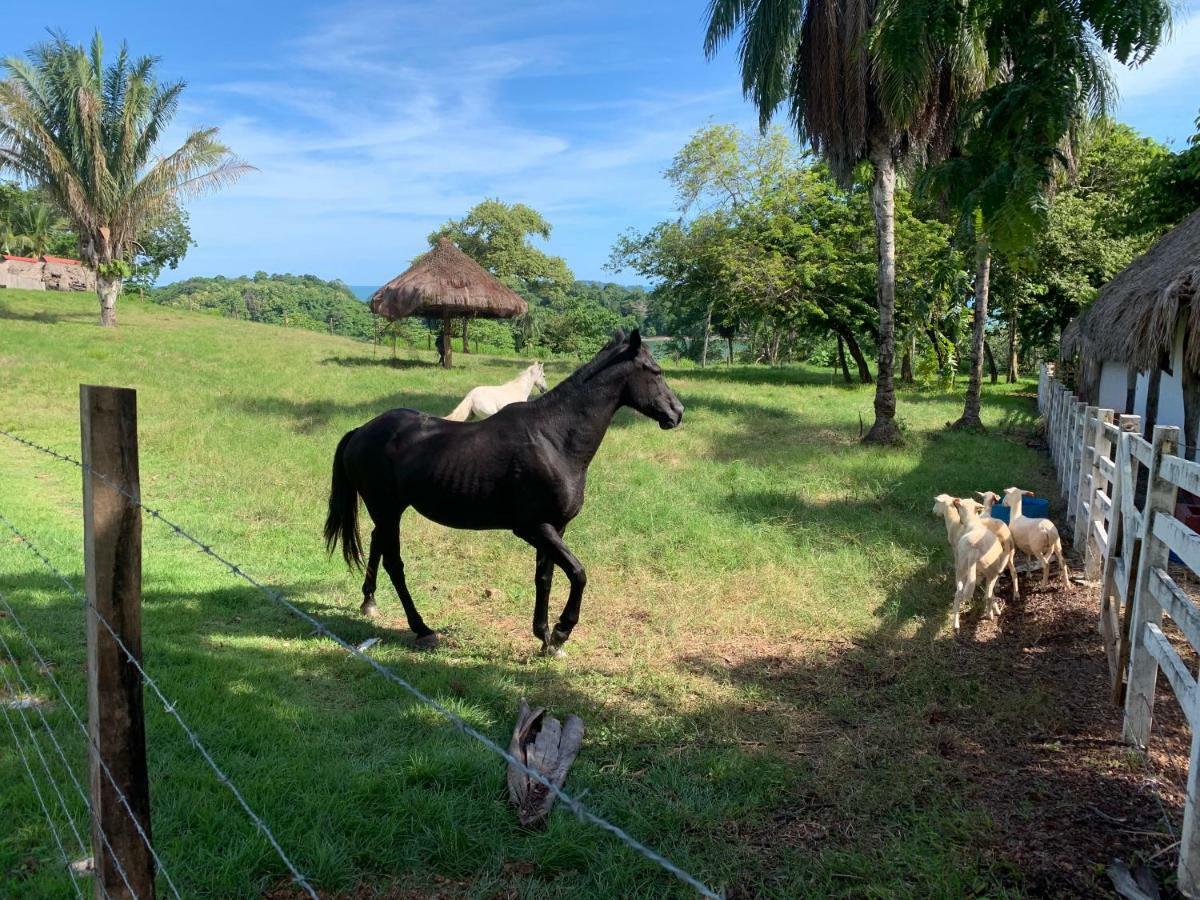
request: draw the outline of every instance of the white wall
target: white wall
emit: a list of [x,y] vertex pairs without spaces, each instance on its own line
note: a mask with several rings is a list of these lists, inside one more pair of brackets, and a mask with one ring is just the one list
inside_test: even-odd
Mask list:
[[1127,366],[1122,363],[1108,361],[1103,363],[1100,380],[1098,406],[1103,409],[1112,409],[1118,414],[1129,412],[1124,408],[1127,394]]
[[[1164,426],[1176,426],[1182,429],[1184,425],[1184,417],[1182,387],[1184,319],[1181,317],[1175,332],[1171,353],[1171,375],[1163,372],[1160,381],[1160,391],[1156,424]],[[1134,414],[1141,416],[1145,421],[1148,384],[1148,374],[1144,372],[1138,375]]]
[[1182,386],[1184,321],[1182,317],[1176,329],[1171,354],[1172,375],[1168,375],[1164,372],[1161,379],[1160,394],[1156,424],[1164,426],[1176,426],[1182,429],[1184,425],[1184,416]]

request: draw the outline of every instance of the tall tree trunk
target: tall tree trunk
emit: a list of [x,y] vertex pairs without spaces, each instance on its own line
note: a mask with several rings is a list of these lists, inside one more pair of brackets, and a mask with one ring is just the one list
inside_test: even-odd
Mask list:
[[728,358],[727,363],[730,367],[733,363],[734,351],[734,342],[733,337],[727,337],[728,349]]
[[1015,308],[1010,311],[1009,320],[1008,369],[1006,379],[1008,383],[1016,383],[1019,376],[1019,364],[1017,346],[1017,312]]
[[901,361],[901,381],[906,384],[913,384],[915,380],[913,366],[913,360],[915,345],[915,340],[911,339],[906,342]]
[[937,332],[934,328],[930,327],[926,329],[926,334],[937,359],[939,372],[945,368],[947,363],[945,353]]
[[845,383],[851,383],[851,378],[847,363],[844,342],[840,333],[837,337],[837,362],[842,372]]
[[703,339],[703,344],[701,350],[700,364],[701,368],[706,367],[707,361],[708,349],[711,336],[711,328],[712,308],[710,304],[706,312]]
[[896,402],[894,380],[895,237],[894,230],[894,201],[896,170],[890,147],[876,145],[871,154],[874,171],[872,198],[877,244],[877,297],[879,313],[879,329],[877,383],[874,403],[875,421],[863,439],[865,443],[898,443],[902,437],[895,422]]
[[985,357],[989,373],[990,383],[994,384],[998,383],[998,370],[993,352],[989,343],[985,339],[984,347],[985,353]]
[[848,349],[857,366],[860,382],[863,384],[871,384],[873,380],[871,374],[868,363],[851,331],[847,330],[840,332],[846,343]]
[[951,426],[957,428],[982,429],[983,425],[980,417],[983,367],[988,308],[991,254],[987,238],[979,237],[976,246],[976,266],[973,311],[973,327],[971,351],[971,366],[963,415]]
[[469,355],[471,352],[469,345],[469,329],[470,317],[463,317],[462,338],[462,352]]
[[117,301],[123,281],[120,277],[112,278],[97,274],[97,294],[100,301],[101,311],[100,324],[105,327],[113,327],[117,326],[116,309]]

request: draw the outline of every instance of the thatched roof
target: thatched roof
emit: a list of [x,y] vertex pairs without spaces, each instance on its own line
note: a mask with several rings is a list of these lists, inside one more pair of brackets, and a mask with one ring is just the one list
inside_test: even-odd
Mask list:
[[527,302],[445,238],[441,238],[434,248],[419,258],[409,269],[380,288],[371,296],[370,307],[374,312],[391,320],[412,316],[439,318],[467,316],[495,318],[510,318],[525,314]]
[[1080,317],[1075,317],[1063,328],[1060,340],[1060,359],[1069,360],[1082,350],[1083,343]]
[[1157,365],[1163,353],[1169,353],[1179,315],[1186,310],[1189,339],[1187,343],[1188,363],[1200,367],[1200,213],[1199,209],[1161,238],[1144,254],[1119,273],[1103,288],[1082,322],[1082,338],[1098,359],[1126,362],[1139,369],[1148,369]]

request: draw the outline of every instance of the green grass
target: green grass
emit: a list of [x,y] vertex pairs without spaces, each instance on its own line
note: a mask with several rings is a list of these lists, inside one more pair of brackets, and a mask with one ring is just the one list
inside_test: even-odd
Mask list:
[[[409,582],[425,620],[446,634],[438,652],[412,650],[395,594],[380,581],[381,622],[358,618],[359,579],[325,556],[320,539],[332,451],[341,433],[394,406],[448,412],[471,386],[507,380],[517,361],[455,354],[459,368],[444,373],[426,352],[374,360],[371,347],[328,336],[214,318],[122,300],[118,332],[97,328],[93,297],[0,293],[0,426],[75,455],[79,382],[137,387],[143,497],[354,641],[383,636],[371,653],[505,745],[520,697],[584,718],[588,734],[568,784],[595,809],[712,884],[773,895],[938,896],[1021,893],[1021,877],[986,854],[990,819],[937,749],[929,707],[1026,717],[1039,700],[954,674],[946,616],[953,589],[942,524],[929,514],[934,494],[1019,484],[1046,493],[1048,464],[1024,443],[1034,424],[1032,385],[986,386],[986,436],[945,432],[961,405],[959,395],[907,392],[899,400],[908,443],[899,451],[858,446],[860,416],[869,424],[872,393],[806,367],[666,370],[688,412],[674,432],[622,411],[591,468],[586,506],[565,537],[590,574],[581,618],[564,660],[543,660],[531,635],[533,552],[510,534],[447,531],[410,513],[401,531]],[[504,803],[502,763],[149,519],[144,532],[144,662],[302,869],[328,893],[396,884],[417,892],[451,878],[468,895],[655,897],[688,892],[606,835],[559,810],[544,832],[523,832]],[[282,864],[151,697],[147,701],[155,844],[186,897],[254,896],[285,881]],[[0,439],[0,505],[77,584],[82,581],[79,471]],[[69,887],[6,728],[0,741],[0,896],[59,898]],[[83,617],[77,605],[18,543],[0,535],[0,585],[82,709]],[[80,768],[84,749],[63,708],[52,702],[47,713]],[[43,692],[51,690],[25,654],[22,670]],[[0,619],[6,641],[18,641],[12,622]],[[552,383],[571,367],[548,366]],[[558,576],[554,612],[566,595]]]

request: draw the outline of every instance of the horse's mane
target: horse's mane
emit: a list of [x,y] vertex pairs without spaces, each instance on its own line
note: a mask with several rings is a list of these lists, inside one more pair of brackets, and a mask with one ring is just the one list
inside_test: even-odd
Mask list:
[[540,400],[565,390],[572,390],[581,385],[606,366],[623,346],[625,338],[623,332],[618,331],[606,346],[599,351],[592,359],[578,368],[565,379],[544,395]]

